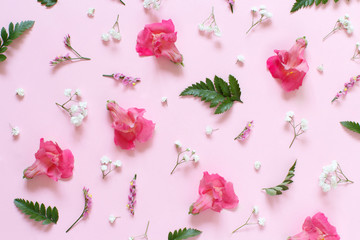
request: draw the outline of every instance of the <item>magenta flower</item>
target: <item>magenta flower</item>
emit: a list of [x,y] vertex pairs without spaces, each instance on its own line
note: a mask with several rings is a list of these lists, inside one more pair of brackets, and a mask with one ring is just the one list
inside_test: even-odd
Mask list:
[[92,196],[89,192],[89,189],[85,187],[83,187],[84,203],[84,208],[82,213],[78,219],[72,224],[66,232],[66,233],[71,230],[74,225],[81,219],[84,217],[88,217],[90,209],[91,209],[92,205]]
[[300,233],[294,236],[288,238],[288,240],[340,240],[340,236],[337,233],[336,228],[329,223],[326,216],[322,213],[320,212],[311,217],[307,217],[302,227],[303,231]]
[[142,142],[146,142],[152,137],[155,126],[153,122],[144,118],[143,115],[146,109],[130,108],[126,110],[120,107],[116,102],[112,101],[107,101],[107,109],[110,111],[113,121],[112,127],[114,128],[114,139],[115,145],[119,146],[123,149],[129,150],[135,148],[135,140]]
[[243,130],[234,140],[244,141],[245,140],[249,137],[251,130],[253,126],[253,121],[249,121]]
[[116,74],[106,75],[105,74],[102,76],[107,77],[111,77],[118,81],[121,80],[122,80],[122,82],[125,86],[127,85],[131,85],[135,86],[136,84],[137,83],[141,81],[141,79],[136,77],[135,78],[130,76],[125,76],[124,74],[120,73],[114,73]]
[[74,157],[71,151],[67,149],[63,150],[58,146],[58,144],[51,141],[44,142],[44,138],[40,138],[40,145],[39,149],[35,154],[36,161],[29,167],[24,170],[24,178],[31,179],[39,175],[46,175],[50,178],[54,180],[70,178],[73,174],[74,162]]
[[171,61],[183,65],[183,57],[178,50],[175,45],[177,38],[177,34],[175,31],[175,27],[171,19],[167,20],[164,20],[160,23],[147,24],[142,31],[138,34],[137,41],[136,50],[139,54],[139,56],[151,56],[155,55],[157,57],[163,56],[168,58]]
[[273,78],[280,80],[281,87],[287,92],[295,90],[299,88],[302,84],[304,78],[309,69],[308,63],[304,57],[304,51],[307,45],[307,41],[305,37],[296,39],[296,43],[289,51],[283,50],[273,50],[278,55],[270,57],[267,61],[267,67],[272,75]]
[[64,38],[64,42],[65,46],[70,47],[68,48],[72,48],[71,45],[70,40],[70,36],[68,33]]
[[198,214],[203,211],[208,209],[212,209],[214,211],[219,212],[223,209],[229,209],[233,208],[237,206],[239,201],[234,191],[233,184],[230,182],[228,182],[222,177],[217,174],[209,174],[208,172],[204,172],[203,178],[200,182],[199,188],[199,192],[200,196],[197,201],[190,206],[189,213],[194,215]]
[[342,96],[343,96],[347,95],[348,91],[353,87],[356,82],[360,81],[360,75],[356,76],[353,77],[349,79],[351,80],[349,82],[344,84],[344,88],[343,90],[338,92],[335,96],[331,102],[333,102],[338,99]]
[[135,175],[131,182],[130,183],[130,192],[128,196],[128,202],[127,207],[132,215],[134,215],[134,209],[136,202],[135,197],[136,199],[136,180],[137,176],[135,173]]

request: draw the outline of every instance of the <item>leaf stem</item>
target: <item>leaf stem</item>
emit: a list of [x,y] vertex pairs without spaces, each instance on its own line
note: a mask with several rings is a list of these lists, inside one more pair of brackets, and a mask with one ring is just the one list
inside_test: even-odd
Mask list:
[[66,230],[66,233],[70,231],[75,224],[83,217],[85,211],[85,207],[82,213],[78,219]]
[[261,18],[257,21],[254,23],[254,17],[253,15],[252,22],[252,26],[247,30],[246,34],[248,34],[251,30],[253,28],[258,24],[262,22],[263,18],[263,16],[261,16]]
[[324,41],[330,36],[335,33],[335,31],[339,30],[340,29],[342,28],[340,27],[336,27],[336,24],[334,28],[334,29],[323,38],[323,42]]

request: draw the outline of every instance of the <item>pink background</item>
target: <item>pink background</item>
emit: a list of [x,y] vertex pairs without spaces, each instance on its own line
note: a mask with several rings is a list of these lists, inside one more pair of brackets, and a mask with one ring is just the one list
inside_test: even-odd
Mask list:
[[[325,213],[343,239],[351,239],[358,224],[355,220],[359,211],[359,136],[342,128],[338,122],[345,120],[360,121],[359,101],[360,97],[359,87],[355,86],[346,98],[331,105],[330,100],[349,78],[359,73],[359,63],[350,60],[360,33],[359,1],[340,1],[335,5],[331,0],[327,6],[300,10],[294,14],[289,13],[294,1],[284,0],[260,1],[237,1],[232,15],[225,0],[164,0],[159,11],[145,10],[140,0],[125,0],[125,7],[116,0],[92,0],[60,1],[53,8],[47,9],[34,0],[3,0],[1,5],[0,26],[7,26],[11,21],[36,20],[34,27],[11,45],[6,53],[8,59],[0,65],[1,112],[0,125],[0,162],[2,169],[0,180],[1,197],[0,220],[1,237],[16,239],[80,239],[89,238],[124,239],[144,232],[148,220],[150,220],[149,239],[166,239],[169,231],[185,227],[193,227],[204,231],[198,239],[284,239],[299,232],[305,217],[320,211]],[[105,106],[108,99],[116,100],[123,108],[136,107],[146,109],[145,117],[156,122],[155,134],[149,142],[137,145],[135,151],[124,151],[114,145],[110,117]],[[289,49],[298,37],[307,36],[308,44],[306,55],[310,69],[300,90],[286,94],[266,69],[266,61],[275,49]],[[136,36],[145,24],[169,18],[173,20],[178,34],[177,47],[183,55],[185,67],[177,66],[166,60],[153,57],[140,58],[135,50]],[[56,182],[44,176],[29,180],[22,179],[22,171],[32,163],[41,137],[58,142],[63,149],[70,148],[75,156],[75,167],[72,179]],[[213,78],[215,74],[225,79],[232,73],[239,80],[244,104],[236,103],[230,111],[221,115],[214,115],[209,105],[191,97],[179,98],[180,92],[192,83],[208,78]],[[188,215],[188,208],[198,197],[198,185],[204,171],[218,173],[233,184],[240,201],[236,210],[224,210],[220,214],[209,210],[197,216]],[[16,209],[12,200],[19,197],[40,202],[59,208],[60,217],[57,225],[43,226],[30,220]],[[81,128],[74,128],[66,114],[53,103],[65,101],[64,88],[81,89],[89,107],[89,115]],[[345,173],[356,184],[342,186],[324,195],[318,185],[318,178],[324,165],[330,164],[333,159],[339,161]],[[68,53],[62,42],[66,33],[71,35],[72,44],[77,51],[93,60],[50,67],[48,62],[57,55]],[[173,141],[180,140],[184,146],[195,149],[202,159],[196,167],[189,164],[180,166],[173,175],[168,175],[176,162],[177,153]],[[296,140],[292,148],[287,148],[292,138],[292,131],[283,120],[287,110],[295,110],[297,123],[303,118],[309,119],[309,131]],[[274,186],[282,181],[295,159],[299,161],[291,188],[281,196],[269,197],[260,188]],[[250,8],[264,3],[274,15],[270,22],[262,24],[246,35],[251,21]],[[83,208],[82,186],[90,187],[94,204],[88,219],[82,221],[66,235],[65,231],[80,214]],[[215,15],[222,34],[221,38],[201,34],[196,27],[211,13],[211,6],[215,6]],[[322,38],[331,30],[337,19],[349,13],[355,28],[352,37],[340,30],[323,43]],[[250,226],[233,235],[232,231],[244,222],[250,213],[254,204],[259,206],[261,216],[267,219],[266,227]],[[133,218],[126,209],[129,182],[134,174],[138,174],[138,201]],[[99,160],[104,155],[123,162],[123,169],[102,179]],[[142,82],[134,87],[128,87],[100,75],[118,72],[141,78]],[[100,36],[111,27],[119,13],[122,41],[103,43]],[[246,143],[240,143],[233,140],[249,120],[254,120],[255,128]],[[22,132],[16,140],[11,136],[9,123],[20,127]],[[27,93],[22,100],[15,96],[15,89],[23,87]],[[206,124],[218,129],[210,138],[205,135]],[[243,66],[235,63],[237,54],[243,54],[247,60]],[[107,221],[110,214],[122,216],[112,225]],[[96,9],[94,19],[86,15],[89,6]],[[253,166],[255,161],[262,161],[262,169],[257,173]],[[160,101],[163,96],[168,96],[168,106],[163,106]],[[324,63],[324,73],[320,74],[315,68]]]

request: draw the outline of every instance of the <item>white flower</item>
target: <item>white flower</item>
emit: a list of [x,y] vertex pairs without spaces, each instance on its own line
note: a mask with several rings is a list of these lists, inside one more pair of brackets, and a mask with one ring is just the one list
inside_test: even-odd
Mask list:
[[259,212],[258,206],[254,205],[256,206],[253,206],[253,211],[256,216]]
[[117,40],[120,41],[121,39],[121,34],[118,32],[117,32],[113,34],[112,37]]
[[106,171],[108,167],[106,166],[108,165],[101,165],[101,171],[104,172]]
[[81,90],[80,89],[76,89],[75,92],[75,94],[79,97],[81,97]]
[[331,190],[331,186],[330,185],[326,183],[322,183],[321,185],[323,192],[327,192]]
[[349,14],[345,14],[344,18],[345,16],[345,19],[349,19],[349,17],[350,19]]
[[237,62],[244,63],[245,61],[245,57],[242,55],[238,55],[237,58]]
[[117,32],[114,28],[112,28],[109,30],[109,34],[113,37]]
[[193,148],[191,152],[193,153],[191,154],[193,154],[197,153],[196,152]]
[[119,160],[117,160],[113,163],[115,167],[121,167],[122,166],[122,162]]
[[95,8],[89,8],[87,14],[89,17],[93,17],[94,16]]
[[186,148],[186,151],[190,152],[191,150],[191,148]]
[[109,221],[111,224],[115,222],[116,218],[114,215],[110,215],[109,217]]
[[206,29],[207,28],[203,25],[205,24],[199,24],[198,27],[200,31],[205,31]]
[[323,64],[322,64],[318,66],[317,69],[318,71],[322,73],[324,70]]
[[108,156],[104,155],[103,157],[102,155],[101,162],[103,164],[107,164],[112,161],[110,159]]
[[210,126],[206,126],[205,133],[206,131],[206,135],[211,135],[213,131],[213,128]]
[[331,172],[335,172],[338,167],[338,164],[336,160],[333,160],[330,166],[331,166]]
[[17,127],[12,127],[12,128],[11,132],[12,136],[18,136],[20,134],[20,130],[19,127],[15,126]]
[[87,102],[79,102],[78,105],[81,109],[83,109],[87,108]]
[[252,12],[254,13],[258,11],[258,8],[256,7],[252,7],[251,9],[251,13]]
[[289,122],[293,119],[291,118],[295,116],[295,113],[292,111],[288,111],[286,114],[285,121]]
[[190,159],[189,155],[185,154],[184,154],[183,158],[187,163]]
[[88,115],[88,110],[86,109],[81,109],[81,114],[82,114],[84,118]]
[[347,28],[347,32],[348,34],[352,34],[354,29],[355,28],[351,25],[350,24]]
[[259,8],[261,10],[266,10],[266,6],[264,5],[260,5]]
[[200,159],[201,158],[197,155],[193,155],[194,162],[198,162]]
[[213,32],[214,30],[214,28],[210,26],[206,26],[205,29],[205,31],[209,32]]
[[80,114],[76,116],[72,116],[71,119],[71,123],[75,125],[77,127],[81,125],[84,117],[84,116]]
[[272,18],[273,14],[272,13],[267,11],[267,13],[266,11],[263,15],[268,18]]
[[260,15],[266,16],[264,15],[267,14],[267,10],[265,9],[260,9],[259,11]]
[[300,126],[303,131],[306,131],[308,128],[308,120],[304,119],[301,119],[301,121]]
[[16,94],[21,97],[23,97],[25,94],[25,92],[23,88],[20,88],[16,89]]
[[133,237],[129,237],[129,239],[127,240],[134,240],[134,238]]
[[338,185],[337,178],[335,175],[333,175],[330,180],[331,186],[331,187],[335,189],[337,186]]
[[110,39],[110,35],[108,33],[104,33],[104,35],[103,33],[101,37],[103,41],[109,41]]
[[162,97],[161,100],[162,103],[167,103],[167,97]]
[[256,161],[254,164],[254,168],[257,170],[259,170],[261,166],[261,162],[260,161]]
[[262,217],[258,218],[258,223],[260,226],[264,226],[266,222],[266,219]]
[[221,33],[219,28],[217,27],[219,26],[215,26],[214,29],[214,35],[220,37],[221,37]]
[[72,89],[65,89],[64,91],[64,95],[68,97],[72,96],[71,95]]
[[70,112],[73,113],[77,112],[79,108],[77,104],[73,104],[70,109]]
[[360,47],[360,42],[357,42],[356,45],[356,47]]
[[181,148],[182,146],[181,142],[178,140],[177,139],[174,143],[177,148]]

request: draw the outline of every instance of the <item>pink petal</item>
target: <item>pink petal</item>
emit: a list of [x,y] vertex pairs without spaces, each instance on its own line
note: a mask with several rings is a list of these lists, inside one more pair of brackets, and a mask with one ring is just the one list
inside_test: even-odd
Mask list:
[[139,56],[150,56],[154,55],[152,41],[153,43],[153,35],[149,29],[146,28],[140,32],[139,33],[137,37],[136,52],[140,53],[139,54]]
[[314,225],[317,228],[323,233],[329,236],[325,239],[328,240],[339,240],[340,238],[336,231],[336,228],[329,223],[327,218],[323,213],[319,212],[312,217],[312,221]]
[[175,27],[171,19],[167,20],[162,20],[162,22],[161,23],[157,23],[149,24],[145,25],[145,29],[149,29],[153,34],[166,33],[172,33],[175,31]]
[[115,130],[114,131],[114,139],[115,145],[119,146],[123,149],[130,150],[135,148],[135,146],[134,142],[136,138],[136,136],[134,133],[130,132],[126,133]]
[[153,122],[142,117],[138,117],[135,126],[135,130],[134,130],[136,137],[136,139],[140,142],[145,142],[147,141],[152,137],[155,126],[155,125]]
[[74,157],[71,151],[67,149],[64,149],[62,153],[62,160],[59,165],[59,167],[58,167],[61,173],[61,178],[68,178],[72,176],[73,175],[74,161]]

